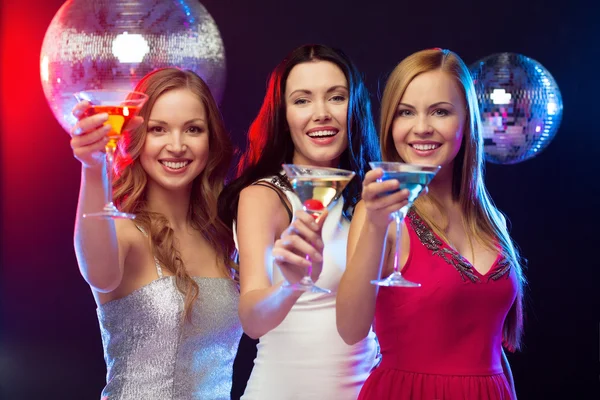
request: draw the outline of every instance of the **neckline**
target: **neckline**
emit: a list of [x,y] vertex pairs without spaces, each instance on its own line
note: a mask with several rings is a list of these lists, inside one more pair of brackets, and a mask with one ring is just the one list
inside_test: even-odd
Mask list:
[[463,262],[469,266],[475,273],[482,277],[488,276],[495,268],[502,258],[501,253],[498,253],[495,259],[486,273],[481,272],[465,257],[462,254],[434,232],[433,229],[429,228],[434,235],[441,241],[443,246],[446,248],[456,256]]
[[[174,275],[166,275],[153,280],[142,286],[134,290],[130,293],[124,296],[119,298],[113,299],[105,303],[98,305],[96,309],[100,309],[106,307],[110,307],[110,304],[117,303],[134,295],[142,291],[159,283],[167,280],[171,280],[177,276]],[[190,277],[196,281],[222,280],[234,282],[232,279],[225,277],[210,277],[194,276]]]
[[[484,274],[475,268],[468,259],[467,259],[438,235],[435,232],[414,210],[410,210],[408,214],[412,221],[416,220],[427,230],[429,234],[439,242],[435,244],[450,253],[472,272],[482,278],[488,277],[495,272],[503,258],[502,254],[498,252],[497,256],[487,272]],[[423,238],[417,233],[418,238],[423,242]],[[434,247],[429,250],[436,250]]]

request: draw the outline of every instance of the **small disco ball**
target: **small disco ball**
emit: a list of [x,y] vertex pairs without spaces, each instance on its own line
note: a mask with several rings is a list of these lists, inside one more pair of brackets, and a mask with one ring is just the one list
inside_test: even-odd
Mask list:
[[562,116],[563,106],[560,90],[552,76],[540,63],[523,55],[511,53],[498,53],[486,57],[471,65],[470,69],[476,88],[483,126],[484,149],[486,160],[498,164],[515,164],[534,157],[547,147],[558,131]]
[[156,69],[166,67],[177,67],[194,71],[206,81],[218,103],[224,91],[226,72],[224,46],[217,25],[203,5],[193,0],[67,0],[57,12],[48,28],[43,42],[40,59],[41,80],[45,96],[54,115],[65,130],[69,131],[76,121],[71,112],[76,102],[74,92],[90,89],[113,89],[132,90],[143,76]]

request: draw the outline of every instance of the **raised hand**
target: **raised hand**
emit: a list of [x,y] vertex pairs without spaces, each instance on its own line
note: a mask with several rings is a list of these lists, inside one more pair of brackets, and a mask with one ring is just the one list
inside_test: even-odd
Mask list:
[[316,221],[312,215],[302,210],[298,210],[295,214],[293,221],[286,230],[282,233],[280,238],[275,243],[272,252],[275,264],[279,267],[286,280],[291,284],[298,283],[306,273],[306,270],[312,266],[311,277],[314,282],[318,279],[322,270],[323,256],[323,251],[324,247],[321,235],[322,228],[328,212],[324,212]]
[[365,176],[363,183],[362,199],[366,210],[366,220],[373,225],[382,228],[386,228],[393,219],[393,213],[397,211],[408,204],[408,198],[410,193],[408,189],[398,190],[400,185],[399,181],[394,179],[380,182],[376,181],[383,176],[383,171],[378,168],[368,172]]
[[[102,166],[104,161],[104,149],[109,140],[107,136],[111,129],[109,125],[104,123],[108,121],[108,114],[101,113],[87,117],[82,117],[85,111],[89,107],[89,103],[84,101],[76,104],[72,112],[78,121],[71,130],[71,146],[73,150],[74,157],[80,161],[84,167],[93,168]],[[125,129],[129,130],[137,128],[144,120],[140,117],[134,117]]]

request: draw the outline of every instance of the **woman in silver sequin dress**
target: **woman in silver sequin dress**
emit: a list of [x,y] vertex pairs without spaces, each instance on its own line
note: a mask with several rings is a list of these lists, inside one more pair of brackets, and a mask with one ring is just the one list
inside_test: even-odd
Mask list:
[[[124,142],[124,151],[117,153],[113,190],[115,203],[123,211],[136,214],[136,220],[84,218],[82,214],[102,209],[104,199],[102,150],[107,141],[106,113],[80,119],[73,130],[71,143],[75,156],[82,164],[81,186],[75,228],[75,247],[81,273],[91,288],[96,301],[107,370],[107,383],[102,393],[102,399],[212,399],[229,399],[233,363],[242,331],[237,312],[239,294],[236,282],[232,279],[233,265],[230,257],[233,246],[230,229],[216,218],[217,198],[222,188],[232,153],[232,147],[216,104],[204,82],[192,72],[170,68],[153,72],[142,79],[135,90],[149,95]],[[73,114],[80,118],[89,104],[82,103],[75,107]]]

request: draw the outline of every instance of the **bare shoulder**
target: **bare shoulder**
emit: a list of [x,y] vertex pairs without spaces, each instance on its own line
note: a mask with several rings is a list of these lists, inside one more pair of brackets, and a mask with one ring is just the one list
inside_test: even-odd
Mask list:
[[147,237],[137,225],[135,224],[135,220],[123,219],[115,219],[115,227],[117,238],[120,248],[129,249],[134,246],[146,245],[147,241]]
[[265,255],[269,253],[276,240],[289,224],[289,217],[277,193],[272,188],[259,185],[254,185],[243,189],[240,194],[236,226],[240,258],[240,271],[241,293],[244,294],[253,290],[268,288],[272,283],[271,279],[272,273],[272,264],[265,262]]
[[[264,200],[278,200],[278,196],[274,190],[279,190],[274,186],[268,183],[260,184],[256,184],[250,185],[244,188],[240,193],[240,201],[245,198],[245,199],[252,198],[260,198]],[[272,186],[272,188],[266,186],[268,185]]]
[[[275,187],[268,187],[264,185],[252,185],[245,188],[241,191],[238,206],[238,224],[245,220],[262,221],[261,225],[265,224],[269,224],[281,225],[281,221],[287,226],[289,222],[287,219],[288,217],[281,199],[277,193]],[[285,196],[281,194],[286,201]]]
[[282,206],[281,199],[277,192],[278,190],[281,195],[287,201],[284,194],[279,189],[272,185],[265,183],[266,184],[251,185],[243,189],[240,193],[239,205],[256,207],[255,212],[268,211],[273,212],[273,207]]

